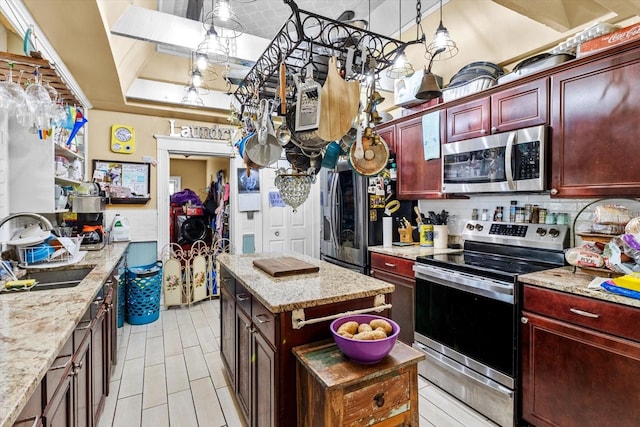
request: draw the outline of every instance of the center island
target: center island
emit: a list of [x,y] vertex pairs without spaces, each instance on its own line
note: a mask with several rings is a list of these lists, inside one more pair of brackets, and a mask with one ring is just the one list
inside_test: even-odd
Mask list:
[[[295,426],[297,421],[296,376],[296,359],[291,350],[297,346],[331,338],[329,326],[332,320],[349,311],[378,308],[373,314],[388,316],[394,285],[335,265],[315,258],[296,253],[262,253],[240,255],[222,254],[217,257],[221,313],[221,356],[243,415],[250,426]],[[291,257],[319,268],[317,272],[274,277],[254,265],[253,261],[278,258]]]

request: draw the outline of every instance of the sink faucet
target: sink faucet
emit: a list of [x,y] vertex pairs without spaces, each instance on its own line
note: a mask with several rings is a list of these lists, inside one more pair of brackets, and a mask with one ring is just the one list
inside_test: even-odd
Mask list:
[[21,213],[16,213],[0,219],[0,228],[6,223],[15,218],[24,217],[29,217],[38,220],[44,227],[44,231],[51,231],[53,227],[51,223],[48,219],[43,216],[39,214],[27,212]]

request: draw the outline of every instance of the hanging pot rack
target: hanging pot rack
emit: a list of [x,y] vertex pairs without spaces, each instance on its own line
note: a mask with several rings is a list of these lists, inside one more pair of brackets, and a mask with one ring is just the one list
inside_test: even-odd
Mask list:
[[353,72],[352,79],[357,79],[372,72],[368,67],[368,61],[362,64],[363,50],[367,58],[375,58],[375,72],[378,73],[389,67],[411,42],[403,42],[342,22],[299,9],[294,0],[282,0],[291,8],[292,13],[274,38],[240,84],[234,94],[242,109],[253,106],[263,98],[271,99],[278,96],[279,74],[280,62],[285,62],[288,73],[301,74],[302,69],[312,65],[314,72],[313,79],[323,84],[327,75],[327,65],[330,55],[345,59],[349,48],[356,48],[353,63]]

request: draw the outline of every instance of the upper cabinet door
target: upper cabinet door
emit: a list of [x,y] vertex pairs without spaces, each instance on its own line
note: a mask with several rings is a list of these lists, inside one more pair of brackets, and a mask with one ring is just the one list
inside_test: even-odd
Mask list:
[[[422,122],[422,117],[416,117],[396,124],[398,177],[398,199],[410,200],[440,198],[444,195],[440,192],[441,184],[441,158],[425,160],[424,156]],[[443,135],[442,111],[441,113],[441,140]]]
[[376,130],[378,134],[387,144],[390,152],[395,153],[397,152],[396,147],[396,125],[393,123],[386,123],[376,127]]
[[490,133],[490,101],[489,97],[485,97],[455,106],[446,109],[446,143],[453,142],[471,138],[484,136]]
[[504,132],[544,124],[548,124],[548,115],[549,105],[548,101],[549,83],[549,78],[543,78],[513,88],[498,92],[498,93],[491,95],[491,133]]
[[637,146],[640,133],[640,87],[637,83],[640,72],[640,49],[628,50],[556,74],[551,77],[551,115],[552,135],[551,194],[560,197],[638,196],[640,192],[640,151]]

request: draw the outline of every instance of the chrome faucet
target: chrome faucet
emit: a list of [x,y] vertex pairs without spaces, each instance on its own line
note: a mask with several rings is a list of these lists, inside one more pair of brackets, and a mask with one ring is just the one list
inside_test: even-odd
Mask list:
[[27,212],[12,214],[4,218],[0,219],[0,228],[6,223],[15,218],[24,217],[29,217],[38,220],[44,227],[44,231],[50,231],[54,228],[51,223],[48,219],[43,216],[39,214]]

